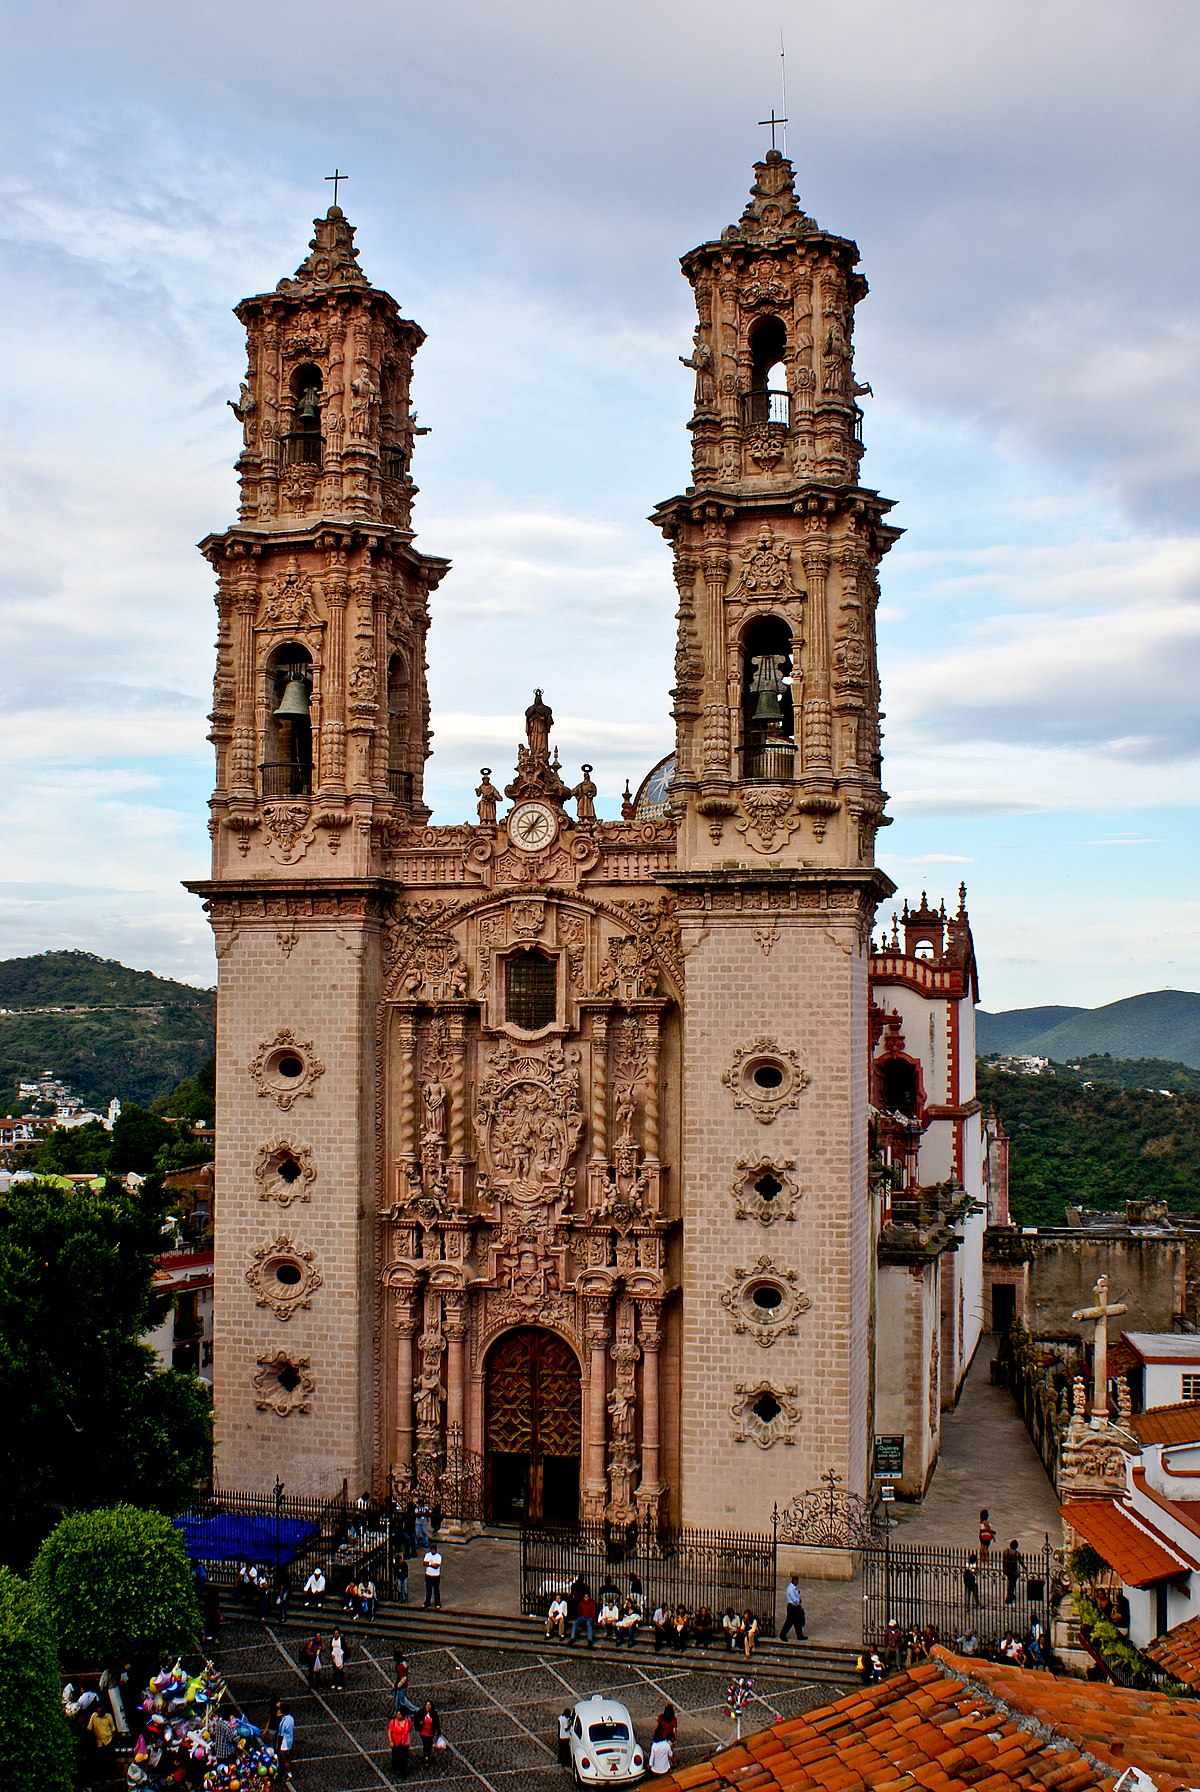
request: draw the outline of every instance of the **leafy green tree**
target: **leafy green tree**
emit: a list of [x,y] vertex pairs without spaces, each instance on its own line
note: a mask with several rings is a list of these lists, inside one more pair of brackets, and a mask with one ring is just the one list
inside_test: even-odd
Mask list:
[[212,1125],[215,1111],[215,1100],[213,1090],[206,1086],[201,1077],[182,1079],[170,1094],[158,1097],[152,1102],[150,1111],[155,1115]]
[[130,1104],[123,1108],[112,1128],[108,1167],[114,1175],[124,1175],[131,1171],[146,1175],[153,1171],[157,1154],[176,1140],[177,1130],[162,1119],[135,1104]]
[[23,1566],[56,1519],[72,1508],[111,1504],[130,1497],[168,1511],[180,1509],[206,1474],[211,1424],[206,1390],[191,1376],[163,1370],[141,1339],[157,1321],[162,1304],[151,1288],[164,1211],[162,1193],[153,1183],[135,1196],[109,1180],[102,1189],[61,1190],[38,1184],[15,1184],[0,1203],[0,1482],[0,1557]]
[[73,1785],[73,1746],[61,1703],[56,1655],[47,1617],[28,1584],[0,1566],[0,1785],[8,1792],[70,1792]]
[[163,1514],[124,1504],[65,1517],[44,1541],[32,1566],[32,1584],[55,1632],[64,1659],[100,1663],[176,1649],[194,1644],[202,1627],[192,1572],[180,1535]]
[[112,1140],[109,1131],[98,1122],[89,1122],[80,1127],[54,1130],[45,1136],[31,1152],[29,1167],[39,1173],[63,1175],[107,1171]]

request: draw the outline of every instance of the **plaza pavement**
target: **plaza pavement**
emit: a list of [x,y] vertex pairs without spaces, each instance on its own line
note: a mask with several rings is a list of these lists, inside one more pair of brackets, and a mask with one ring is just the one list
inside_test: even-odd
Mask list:
[[[723,1709],[733,1667],[715,1652],[700,1669],[646,1653],[616,1667],[590,1660],[586,1645],[547,1644],[524,1657],[480,1647],[422,1647],[420,1611],[403,1628],[412,1699],[434,1699],[450,1747],[426,1767],[415,1749],[410,1781],[434,1783],[448,1792],[563,1792],[569,1777],[556,1763],[557,1717],[562,1708],[598,1690],[628,1705],[639,1740],[648,1744],[656,1715],[669,1700],[679,1713],[678,1760],[682,1765],[733,1739],[734,1730]],[[293,1779],[298,1792],[374,1792],[393,1785],[385,1729],[391,1710],[391,1642],[347,1629],[346,1690],[308,1692],[299,1659],[303,1635],[238,1618],[226,1622],[214,1656],[249,1719],[260,1724],[277,1696],[289,1703],[297,1720]],[[753,1670],[754,1694],[744,1725],[754,1729],[825,1703],[835,1688],[788,1684]]]

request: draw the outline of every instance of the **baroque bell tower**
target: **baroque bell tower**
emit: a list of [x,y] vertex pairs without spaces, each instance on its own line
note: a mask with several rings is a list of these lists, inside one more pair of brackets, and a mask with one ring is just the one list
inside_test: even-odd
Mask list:
[[[684,1325],[681,1427],[685,1516],[695,1523],[726,1524],[738,1507],[747,1439],[768,1445],[783,1412],[804,1449],[763,1454],[764,1499],[786,1499],[831,1467],[850,1491],[865,1491],[872,1420],[873,1240],[867,1177],[867,965],[875,906],[893,887],[873,862],[874,835],[884,821],[875,640],[876,566],[899,533],[884,521],[891,504],[860,484],[861,418],[851,350],[853,309],[866,292],[855,243],[822,230],[798,206],[791,163],[774,149],[760,162],[742,219],[681,260],[695,294],[693,484],[652,516],[672,544],[678,597],[673,808],[679,827],[673,887],[687,964],[682,1171]],[[715,1389],[729,1388],[735,1432],[714,1408]]]
[[372,1475],[378,1342],[376,1331],[375,1119],[379,1071],[376,1038],[386,906],[381,842],[389,830],[427,822],[422,778],[429,740],[425,645],[429,597],[449,565],[413,547],[411,458],[418,427],[409,403],[412,361],[425,335],[360,269],[352,225],[335,203],[321,219],[296,275],[235,307],[247,335],[248,367],[233,409],[243,428],[238,522],[200,544],[217,575],[218,642],[211,738],[216,752],[211,880],[199,885],[214,929],[219,963],[216,1326],[214,1357],[217,1473],[227,1486],[265,1485],[271,1461],[294,1487],[324,1487],[332,1469],[363,1485]]

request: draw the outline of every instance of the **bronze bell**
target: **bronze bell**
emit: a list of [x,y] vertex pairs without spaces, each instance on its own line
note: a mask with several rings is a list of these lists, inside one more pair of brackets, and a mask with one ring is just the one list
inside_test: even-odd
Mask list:
[[783,723],[783,709],[780,695],[777,691],[763,690],[758,693],[752,720],[758,723]]
[[274,718],[280,720],[310,720],[309,691],[307,681],[302,677],[293,677],[288,680],[280,703],[274,714]]

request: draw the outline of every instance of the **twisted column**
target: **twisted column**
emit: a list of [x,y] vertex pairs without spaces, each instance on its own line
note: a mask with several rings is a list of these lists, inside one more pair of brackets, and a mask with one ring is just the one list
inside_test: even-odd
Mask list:
[[655,1164],[659,1159],[659,1074],[660,1020],[657,1012],[650,1011],[643,1014],[641,1023],[646,1049],[647,1068],[644,1099],[643,1131],[644,1157]]
[[594,1013],[592,1019],[592,1111],[591,1115],[592,1161],[605,1161],[607,1156],[608,1037],[610,1018],[609,1013]]

